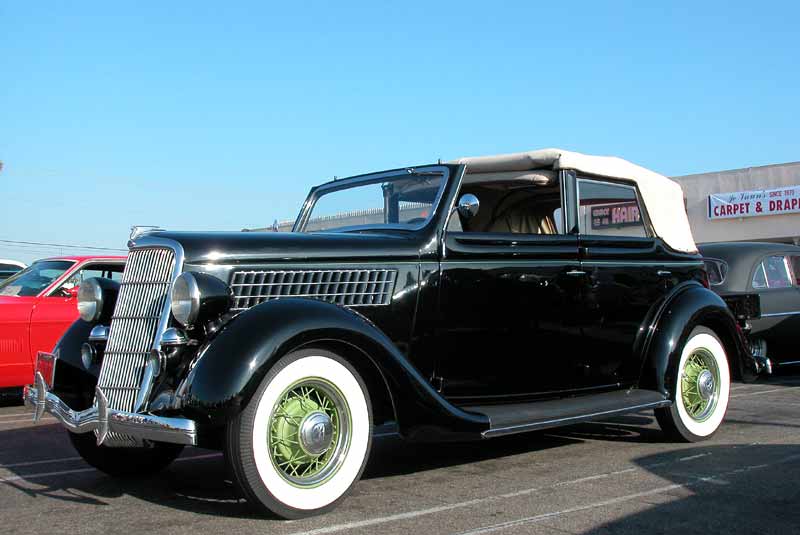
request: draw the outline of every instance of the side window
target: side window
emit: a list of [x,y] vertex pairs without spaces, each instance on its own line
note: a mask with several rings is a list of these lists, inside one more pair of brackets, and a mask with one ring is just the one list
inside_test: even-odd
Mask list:
[[794,283],[796,286],[800,286],[800,255],[790,256],[790,267],[792,271]]
[[634,237],[648,237],[649,235],[645,226],[635,189],[631,186],[610,183],[594,180],[579,178],[578,183],[578,196],[580,203],[578,215],[580,233],[587,235],[600,235]]
[[774,255],[766,258],[759,264],[754,274],[752,283],[753,287],[758,289],[769,288],[786,288],[792,286],[793,282],[792,270],[789,259],[782,255]]
[[786,257],[781,255],[768,256],[762,263],[766,276],[768,288],[785,288],[792,285],[790,277],[788,263]]
[[757,267],[753,276],[752,285],[754,289],[760,289],[767,288],[767,281],[763,263],[759,263]]
[[726,263],[720,260],[710,259],[704,259],[704,262],[709,279],[709,283],[712,285],[719,285],[724,282],[727,272],[728,267]]
[[456,231],[484,233],[553,235],[564,233],[560,183],[555,174],[549,180],[536,183],[523,177],[506,180],[478,181],[473,180],[462,185],[457,198],[468,193],[475,195],[479,201],[479,211],[475,217],[465,220],[455,213],[448,224],[448,231]]
[[76,295],[77,289],[84,280],[91,278],[108,278],[116,281],[121,282],[124,268],[124,264],[92,264],[75,272],[56,289],[50,295],[55,297],[62,296]]

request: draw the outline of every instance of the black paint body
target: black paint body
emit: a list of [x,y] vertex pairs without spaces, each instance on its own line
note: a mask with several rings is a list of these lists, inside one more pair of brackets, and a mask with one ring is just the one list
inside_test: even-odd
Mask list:
[[[398,271],[393,296],[388,305],[345,307],[306,298],[276,299],[224,317],[211,328],[190,333],[199,343],[179,358],[183,362],[159,379],[152,396],[180,389],[183,406],[163,412],[195,419],[200,427],[202,443],[213,446],[222,426],[249,402],[262,377],[285,353],[303,346],[324,346],[345,355],[367,380],[372,400],[379,404],[375,424],[395,420],[403,436],[418,440],[479,439],[491,426],[490,417],[461,407],[581,399],[581,406],[592,407],[592,396],[647,388],[667,400],[681,345],[695,325],[712,325],[725,343],[735,377],[751,373],[752,363],[730,311],[719,297],[702,285],[705,275],[700,255],[674,252],[658,238],[585,237],[573,231],[565,235],[486,234],[445,231],[465,167],[446,165],[447,185],[429,223],[420,230],[355,233],[203,233],[157,232],[138,239],[134,246],[146,244],[149,236],[175,241],[185,251],[184,271],[204,272],[229,283],[235,270],[380,268]],[[56,381],[57,393],[85,390],[89,400],[100,366],[85,369],[78,353],[90,326],[78,322],[61,338]],[[561,173],[568,193],[575,180]]]

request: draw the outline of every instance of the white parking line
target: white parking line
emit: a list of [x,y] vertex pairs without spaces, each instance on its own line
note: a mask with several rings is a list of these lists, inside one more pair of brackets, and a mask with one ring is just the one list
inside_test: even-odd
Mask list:
[[[459,509],[476,505],[515,498],[551,489],[624,474],[663,466],[680,462],[689,461],[712,454],[709,452],[704,452],[697,455],[685,457],[673,461],[661,462],[639,467],[631,467],[610,472],[592,475],[570,480],[563,481],[540,487],[533,487],[498,495],[479,498],[391,515],[329,526],[305,531],[295,532],[289,535],[320,535],[354,529],[364,528],[398,521],[407,520],[423,516]],[[741,447],[752,447],[760,443],[752,443]],[[791,458],[800,457],[799,453]]]
[[793,392],[792,390],[788,390],[785,388],[775,388],[777,389],[762,390],[754,392],[749,392],[735,395],[731,395],[730,398],[736,398],[752,396],[771,393],[778,392]]
[[18,467],[25,466],[29,466],[45,464],[52,464],[64,462],[69,462],[83,459],[79,456],[73,456],[75,457],[70,457],[51,459],[32,461],[20,462],[2,465],[0,465],[0,469],[5,469]]
[[[550,488],[586,481],[591,478],[607,477],[612,474],[619,474],[637,470],[635,469],[627,469],[618,471],[561,482],[550,486],[524,489],[520,491],[470,500],[364,520],[338,524],[310,530],[295,532],[290,535],[320,535],[348,530],[370,527],[387,523],[411,519],[423,516],[526,495]],[[792,461],[800,458],[800,454],[794,454],[773,463],[746,467],[713,476],[700,478],[695,481],[682,484],[673,484],[642,492],[568,509],[543,514],[480,528],[465,532],[459,535],[476,535],[536,522],[574,512],[591,509],[623,502],[642,497],[666,492],[680,488],[687,488],[701,483],[713,481],[732,475]],[[679,460],[679,462],[697,458],[693,456]],[[667,463],[658,463],[662,465]]]
[[[97,472],[97,469],[93,468],[81,468],[77,469],[67,470],[12,476],[0,478],[0,485],[22,480],[27,481],[35,479],[39,479],[48,477],[72,474],[92,472]],[[174,461],[176,462],[191,461],[195,460],[213,458],[222,456],[221,452],[220,453],[207,454],[179,458]]]

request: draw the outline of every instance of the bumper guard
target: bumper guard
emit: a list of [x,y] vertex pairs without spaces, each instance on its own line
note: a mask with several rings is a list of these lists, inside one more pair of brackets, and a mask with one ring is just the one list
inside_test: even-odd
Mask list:
[[45,412],[51,414],[72,433],[84,433],[95,431],[98,445],[102,444],[110,431],[141,439],[187,445],[196,445],[197,435],[195,422],[189,419],[157,416],[149,414],[120,411],[108,408],[107,398],[98,386],[95,392],[95,405],[83,411],[74,411],[57,396],[49,391],[42,373],[36,372],[34,385],[25,386],[24,399],[27,406],[34,408],[33,422],[38,422]]

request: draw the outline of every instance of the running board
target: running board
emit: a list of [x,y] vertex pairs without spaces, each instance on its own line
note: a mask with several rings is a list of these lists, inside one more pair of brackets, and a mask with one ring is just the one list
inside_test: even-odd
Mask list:
[[632,389],[634,390],[620,391],[554,400],[523,403],[496,405],[464,406],[463,410],[484,415],[489,418],[490,428],[482,433],[483,438],[488,438],[578,423],[618,414],[633,412],[640,410],[671,406],[672,402],[656,391]]

